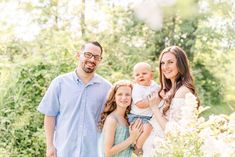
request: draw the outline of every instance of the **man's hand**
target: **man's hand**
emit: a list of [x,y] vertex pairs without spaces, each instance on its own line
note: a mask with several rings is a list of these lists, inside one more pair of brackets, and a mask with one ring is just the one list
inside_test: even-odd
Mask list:
[[51,145],[47,147],[46,152],[46,157],[57,157],[56,153],[57,154],[56,152],[56,147],[55,149],[54,145]]

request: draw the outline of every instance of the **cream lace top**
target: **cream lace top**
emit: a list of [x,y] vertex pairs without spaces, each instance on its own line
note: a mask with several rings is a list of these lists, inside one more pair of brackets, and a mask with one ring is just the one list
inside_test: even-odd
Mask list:
[[[166,114],[165,118],[169,121],[167,122],[166,127],[166,131],[167,129],[168,128],[172,128],[170,127],[172,123],[173,122],[178,121],[180,118],[180,114],[181,110],[180,109],[185,103],[185,99],[183,98],[173,98],[171,104],[170,108]],[[152,124],[154,134],[162,138],[164,137],[164,132],[160,125],[158,123],[155,117],[153,116],[150,121],[151,126]],[[159,105],[160,111],[163,112],[164,105],[164,101],[162,100]]]

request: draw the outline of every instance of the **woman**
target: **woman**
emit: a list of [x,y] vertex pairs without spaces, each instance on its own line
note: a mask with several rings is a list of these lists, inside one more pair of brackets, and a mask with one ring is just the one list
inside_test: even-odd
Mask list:
[[159,65],[160,79],[160,83],[161,87],[157,94],[152,94],[148,96],[149,102],[150,102],[150,106],[153,112],[153,116],[150,122],[153,127],[151,134],[146,141],[143,147],[144,154],[142,155],[145,157],[150,157],[154,153],[154,149],[158,149],[157,147],[158,143],[164,139],[164,132],[167,127],[171,124],[171,122],[179,120],[180,116],[180,109],[184,104],[184,98],[187,93],[191,93],[196,96],[195,86],[194,85],[192,76],[190,72],[189,63],[188,59],[185,52],[181,48],[177,46],[171,46],[166,48],[161,52]]
[[130,111],[130,107],[132,100],[131,96],[132,94],[132,84],[128,81],[124,81],[119,81],[115,83],[109,94],[108,99],[105,105],[104,111],[101,115],[101,120],[99,123],[99,127],[102,131],[101,139],[99,144],[100,148],[100,152],[99,157],[131,157],[132,153],[130,146],[135,143],[137,139],[142,131],[142,124],[139,118],[130,128],[127,119],[127,115]]

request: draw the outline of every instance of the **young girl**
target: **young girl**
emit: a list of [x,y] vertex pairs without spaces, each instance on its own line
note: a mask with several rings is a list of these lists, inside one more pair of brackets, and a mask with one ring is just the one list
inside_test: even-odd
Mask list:
[[115,83],[111,90],[103,112],[101,115],[101,119],[99,123],[99,128],[102,129],[101,140],[99,146],[101,147],[100,152],[100,157],[131,157],[132,152],[129,145],[134,144],[142,131],[142,125],[140,119],[139,119],[133,124],[129,126],[127,119],[127,115],[130,111],[130,105],[132,101],[131,94],[132,96],[132,84],[128,81],[123,80]]

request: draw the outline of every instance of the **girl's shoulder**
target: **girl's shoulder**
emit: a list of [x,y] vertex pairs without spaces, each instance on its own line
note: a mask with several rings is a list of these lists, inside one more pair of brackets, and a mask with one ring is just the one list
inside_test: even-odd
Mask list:
[[114,113],[110,113],[107,117],[107,120],[115,122],[119,121],[118,120],[115,114]]
[[189,88],[185,86],[181,86],[176,92],[174,98],[185,98],[185,95],[188,93],[192,93],[190,89]]
[[117,117],[116,119],[115,115],[113,115],[112,113],[108,115],[105,121],[105,125],[114,126],[116,126],[118,124]]
[[111,115],[113,113],[109,114],[106,118],[105,123],[104,121],[104,126],[102,131],[106,134],[109,133],[107,134],[114,133],[117,127],[118,127],[118,123],[115,118]]

